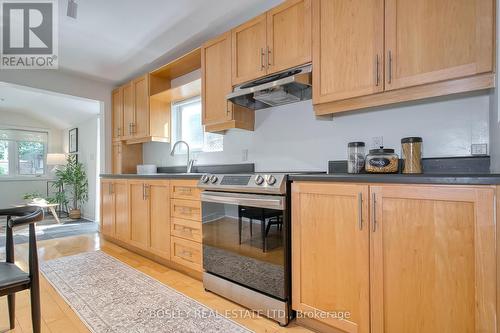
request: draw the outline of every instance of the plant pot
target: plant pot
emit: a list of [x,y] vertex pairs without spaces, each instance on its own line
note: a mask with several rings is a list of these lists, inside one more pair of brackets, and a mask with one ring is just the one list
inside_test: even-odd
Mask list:
[[69,212],[69,217],[72,219],[80,219],[81,217],[81,210],[79,209],[71,209]]

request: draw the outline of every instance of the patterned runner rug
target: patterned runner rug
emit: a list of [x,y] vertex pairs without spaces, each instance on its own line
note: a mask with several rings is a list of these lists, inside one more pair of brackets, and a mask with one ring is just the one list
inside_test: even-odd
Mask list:
[[220,315],[198,302],[176,291],[143,273],[138,271],[101,251],[96,251],[51,260],[41,264],[41,270],[47,279],[74,310],[91,331],[96,333],[125,332],[136,332],[209,333],[216,332],[247,333],[252,332],[235,322]]

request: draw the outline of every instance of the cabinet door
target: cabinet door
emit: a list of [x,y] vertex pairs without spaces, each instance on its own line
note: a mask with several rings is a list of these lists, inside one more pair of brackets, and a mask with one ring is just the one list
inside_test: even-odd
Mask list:
[[311,62],[312,42],[311,0],[288,0],[283,4],[272,9],[267,14],[267,35],[268,53],[266,57],[268,64],[268,73],[273,73],[288,69],[303,64]]
[[147,250],[149,246],[149,224],[150,219],[149,212],[149,203],[147,197],[147,191],[146,184],[141,181],[129,181],[129,210],[131,233],[131,241],[133,245]]
[[113,140],[120,140],[123,133],[123,88],[119,88],[114,90],[112,94],[112,136]]
[[266,37],[266,13],[255,18],[232,30],[232,84],[234,85],[251,80],[266,75],[267,71],[266,60],[266,50],[267,46]]
[[149,88],[148,75],[145,75],[133,81],[134,93],[134,100],[135,122],[133,128],[133,136],[136,138],[141,138],[149,136]]
[[101,181],[101,230],[104,235],[114,237],[115,233],[115,210],[113,189],[113,185],[112,181]]
[[124,127],[122,136],[125,138],[130,138],[133,134],[133,125],[135,121],[134,108],[134,90],[131,82],[122,87],[123,93],[123,127]]
[[207,43],[201,48],[202,66],[202,77],[203,125],[219,123],[232,119],[231,104],[226,99],[227,94],[232,91],[231,78],[231,65],[228,61],[231,57],[231,34],[229,32]]
[[[294,310],[318,314],[318,320],[333,328],[352,333],[369,333],[369,249],[368,186],[362,185],[302,182],[295,182],[292,186],[292,306]],[[340,311],[350,313],[350,318],[342,320],[333,317],[329,314]]]
[[112,170],[113,174],[119,174],[123,173],[122,170],[122,144],[118,142],[112,144]]
[[156,254],[166,259],[170,259],[170,216],[169,195],[170,190],[168,181],[158,181],[149,183],[147,196],[149,197],[150,207],[150,250]]
[[493,70],[494,11],[494,0],[418,0],[386,0],[386,49],[387,63],[386,90],[395,89],[468,76]]
[[114,197],[115,203],[115,237],[123,241],[130,241],[130,227],[128,211],[128,199],[129,201],[127,183],[124,179],[120,181],[114,181],[113,186]]
[[495,332],[496,295],[494,189],[487,187],[427,186],[387,186],[370,187],[372,198],[373,227],[371,238],[371,277],[372,333],[462,332]]
[[313,95],[313,103],[317,104],[373,94],[384,90],[383,86],[384,22],[384,0],[354,0],[350,1],[340,0],[319,0],[313,2],[313,80],[314,84]]

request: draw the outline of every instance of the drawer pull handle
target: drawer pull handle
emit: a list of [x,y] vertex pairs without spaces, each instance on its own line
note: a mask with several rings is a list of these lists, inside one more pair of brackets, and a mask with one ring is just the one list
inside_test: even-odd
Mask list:
[[183,256],[192,257],[192,252],[184,250],[181,252],[182,257]]
[[182,214],[190,214],[192,209],[187,207],[180,207],[180,210]]

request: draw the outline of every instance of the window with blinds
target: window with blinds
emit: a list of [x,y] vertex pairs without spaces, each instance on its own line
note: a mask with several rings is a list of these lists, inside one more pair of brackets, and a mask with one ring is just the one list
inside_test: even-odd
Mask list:
[[39,131],[16,129],[0,129],[0,177],[19,176],[39,176],[45,174],[46,166],[46,160],[48,140],[48,132]]

